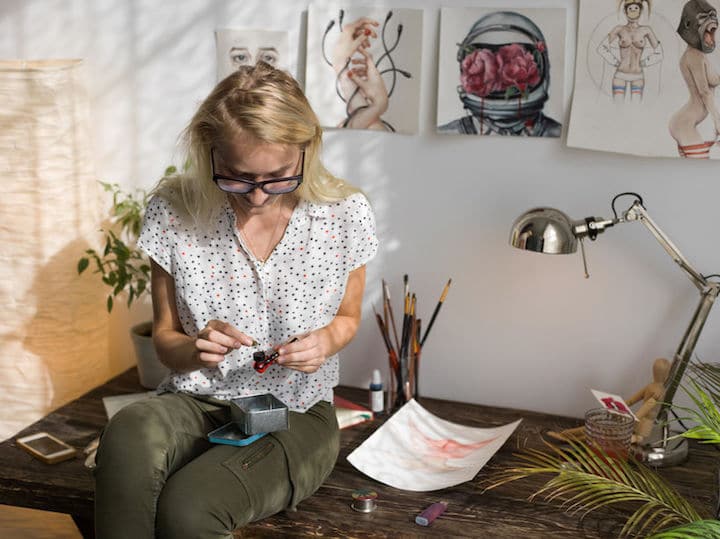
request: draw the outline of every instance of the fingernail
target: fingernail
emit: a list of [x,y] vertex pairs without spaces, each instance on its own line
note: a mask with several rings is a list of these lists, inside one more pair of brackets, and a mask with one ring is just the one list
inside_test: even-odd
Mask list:
[[278,348],[278,353],[281,355],[285,354],[285,350],[284,348],[280,348],[279,350]]
[[371,34],[371,31],[368,29],[366,29],[364,33],[365,33],[366,36]]
[[353,72],[352,70],[348,70],[348,74],[347,72],[348,77],[352,77],[353,76]]
[[243,344],[239,341],[235,341],[233,345],[234,348],[240,348],[242,345]]

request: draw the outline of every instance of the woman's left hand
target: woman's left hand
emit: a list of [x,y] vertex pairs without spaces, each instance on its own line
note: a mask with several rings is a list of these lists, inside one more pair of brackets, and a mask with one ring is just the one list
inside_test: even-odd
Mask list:
[[329,336],[326,328],[321,328],[306,335],[298,338],[299,340],[281,345],[278,349],[280,354],[277,360],[278,364],[285,367],[307,373],[313,373],[317,371],[327,359],[327,351],[329,347]]

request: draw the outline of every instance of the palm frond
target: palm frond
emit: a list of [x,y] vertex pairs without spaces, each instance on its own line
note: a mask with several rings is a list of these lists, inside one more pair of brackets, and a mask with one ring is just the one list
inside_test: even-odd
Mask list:
[[705,363],[701,361],[694,361],[689,366],[690,372],[695,380],[710,397],[716,406],[720,407],[720,365]]
[[691,379],[688,384],[683,384],[683,390],[692,400],[695,405],[696,409],[688,408],[675,405],[673,408],[683,410],[687,415],[686,419],[692,420],[698,424],[680,435],[681,436],[687,438],[699,440],[701,443],[720,444],[720,410],[717,405],[703,387],[697,380]]
[[717,539],[720,535],[720,521],[716,520],[702,520],[683,525],[652,535],[649,539]]
[[630,514],[621,532],[621,537],[640,534],[652,534],[666,528],[701,520],[700,516],[690,503],[681,496],[657,474],[640,463],[615,458],[594,447],[581,442],[568,440],[568,447],[562,448],[546,442],[547,450],[529,448],[515,455],[516,461],[495,473],[485,484],[486,491],[520,479],[546,474],[553,475],[542,487],[530,496],[530,501],[542,497],[545,501],[558,504],[563,509],[571,513],[584,515],[602,508],[622,503]]

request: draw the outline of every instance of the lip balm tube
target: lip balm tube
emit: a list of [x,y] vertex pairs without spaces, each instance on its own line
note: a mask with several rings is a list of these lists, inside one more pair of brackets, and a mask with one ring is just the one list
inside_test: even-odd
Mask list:
[[416,516],[415,520],[416,524],[423,526],[428,526],[447,509],[447,502],[438,502],[432,504],[426,508],[423,512]]

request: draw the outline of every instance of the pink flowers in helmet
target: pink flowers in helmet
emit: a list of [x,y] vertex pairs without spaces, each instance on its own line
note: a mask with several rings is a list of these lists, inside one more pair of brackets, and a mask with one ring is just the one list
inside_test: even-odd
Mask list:
[[[518,43],[513,43],[501,47],[495,52],[487,48],[476,49],[462,60],[461,67],[461,85],[466,92],[483,97],[495,92],[505,92],[507,96],[512,95],[512,90],[516,89],[518,94],[522,94],[539,83],[541,78],[537,63],[532,53]],[[543,52],[545,43],[541,42],[537,44],[537,52]]]

